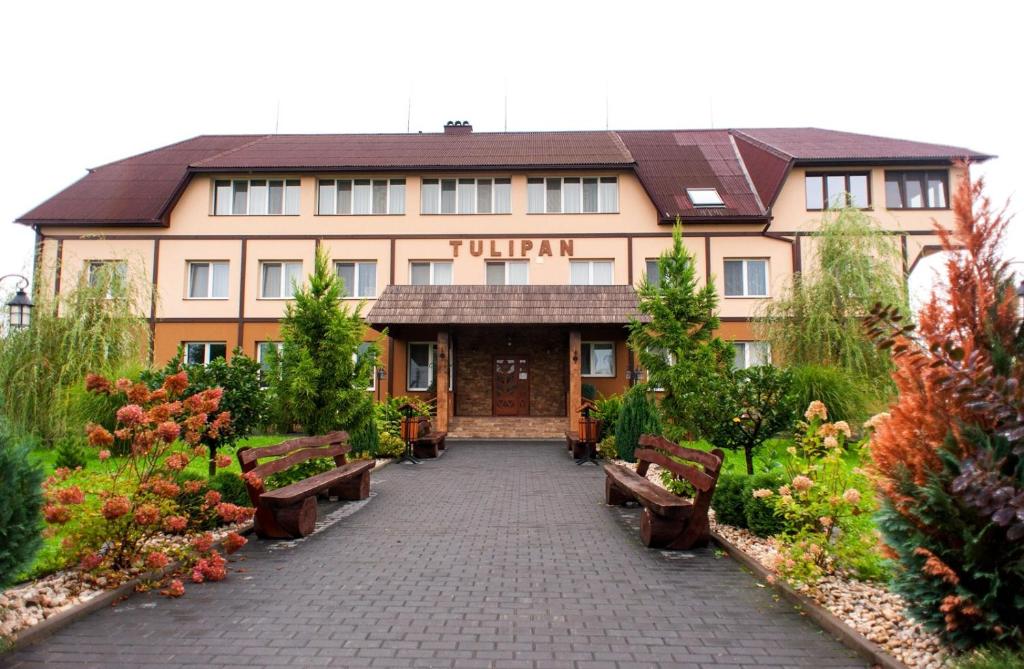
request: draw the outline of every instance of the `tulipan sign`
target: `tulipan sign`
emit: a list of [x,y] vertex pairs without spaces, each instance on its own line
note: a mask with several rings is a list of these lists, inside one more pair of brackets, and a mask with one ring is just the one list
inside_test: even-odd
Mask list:
[[449,240],[453,258],[458,258],[465,243],[468,247],[468,251],[471,256],[484,256],[492,258],[507,257],[507,258],[537,256],[535,257],[554,256],[556,247],[559,257],[573,257],[573,239],[548,240],[544,239],[539,241],[528,239],[491,239],[489,240]]

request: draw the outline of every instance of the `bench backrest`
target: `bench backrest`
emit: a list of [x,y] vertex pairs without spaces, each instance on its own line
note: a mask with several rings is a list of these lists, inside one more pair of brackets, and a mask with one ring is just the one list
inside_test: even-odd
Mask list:
[[[262,480],[269,476],[311,459],[332,457],[338,467],[347,462],[346,454],[352,449],[348,444],[348,434],[344,431],[336,431],[329,434],[298,438],[285,441],[275,445],[263,447],[243,447],[236,452],[243,473],[252,472],[261,482],[255,487],[246,479],[246,485],[253,503],[264,490]],[[260,465],[259,460],[265,458],[276,458]]]
[[[644,434],[638,440],[639,447],[635,452],[638,474],[645,477],[650,464],[656,464],[670,471],[677,477],[688,481],[697,491],[694,501],[695,512],[704,511],[709,507],[711,498],[719,476],[724,458],[724,451],[716,448],[709,452],[680,446],[660,436]],[[676,458],[698,464],[702,468],[679,462]]]

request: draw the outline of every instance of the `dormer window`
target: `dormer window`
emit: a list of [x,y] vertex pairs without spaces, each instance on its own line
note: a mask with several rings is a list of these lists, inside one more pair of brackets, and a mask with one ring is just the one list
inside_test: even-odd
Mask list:
[[700,208],[721,207],[725,207],[724,202],[716,188],[687,188],[686,191],[689,198],[694,207]]

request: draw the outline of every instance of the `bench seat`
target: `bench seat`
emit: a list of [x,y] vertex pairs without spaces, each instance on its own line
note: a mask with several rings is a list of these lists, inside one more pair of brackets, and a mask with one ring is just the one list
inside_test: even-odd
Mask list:
[[292,505],[306,497],[314,496],[322,492],[337,488],[339,483],[342,483],[374,468],[375,462],[363,460],[351,462],[277,489],[262,493],[261,499],[276,507],[283,507]]
[[637,474],[634,470],[618,464],[608,464],[604,467],[607,477],[617,485],[628,490],[636,501],[653,512],[666,518],[676,519],[687,517],[692,510],[693,502],[678,496],[659,486],[648,479]]

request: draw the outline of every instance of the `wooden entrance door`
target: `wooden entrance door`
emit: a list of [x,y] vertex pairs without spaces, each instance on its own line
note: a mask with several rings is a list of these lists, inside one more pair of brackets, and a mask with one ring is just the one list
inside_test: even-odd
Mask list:
[[494,360],[493,405],[493,415],[498,416],[529,416],[529,376],[528,361],[525,356],[497,356]]

